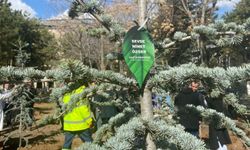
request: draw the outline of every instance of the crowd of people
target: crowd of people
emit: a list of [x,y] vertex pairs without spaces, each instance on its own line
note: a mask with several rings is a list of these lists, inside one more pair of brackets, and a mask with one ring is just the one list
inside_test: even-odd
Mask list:
[[[210,99],[207,102],[206,95],[198,90],[201,82],[196,80],[193,80],[188,84],[177,94],[173,100],[169,94],[169,93],[164,97],[152,93],[152,104],[155,109],[161,109],[163,102],[169,109],[169,111],[175,114],[174,119],[182,125],[185,129],[185,131],[191,134],[200,139],[200,126],[202,122],[202,118],[199,112],[189,110],[186,106],[190,104],[194,106],[202,106],[205,108],[210,108],[214,109],[219,112],[224,112],[228,109],[223,106],[222,98],[218,100]],[[70,112],[64,116],[65,143],[64,142],[63,150],[71,149],[71,144],[74,136],[77,135],[85,142],[90,142],[92,141],[90,129],[93,125],[93,119],[90,118],[91,114],[91,109],[89,104],[83,104],[85,105],[80,105]],[[208,139],[203,139],[209,148],[213,150],[228,150],[226,145],[231,143],[231,141],[227,129],[223,126],[219,127],[213,124],[209,124],[209,134]],[[117,110],[113,107],[104,107],[92,109],[95,115],[91,117],[97,117],[97,122],[101,121],[98,119],[100,117],[102,122],[96,125],[99,127],[103,124],[107,123],[110,118],[116,114],[117,114]],[[70,94],[74,94],[84,90],[85,86],[81,86],[74,90],[70,93],[64,94],[63,100],[70,99]],[[82,128],[77,128],[79,124]],[[68,127],[65,126],[65,122],[66,123]],[[100,96],[98,99],[102,99]],[[81,112],[80,109],[84,109]],[[68,119],[65,119],[66,115]]]
[[[165,104],[174,115],[174,119],[182,125],[185,129],[185,131],[199,138],[199,131],[202,118],[200,114],[187,108],[186,105],[191,104],[195,106],[202,106],[206,108],[211,108],[223,113],[227,114],[227,110],[224,106],[222,100],[209,99],[207,102],[206,96],[202,93],[198,91],[200,85],[200,81],[193,80],[188,84],[173,98],[169,94],[165,97],[159,96],[155,94],[152,95],[152,103],[153,107],[157,109],[161,108],[162,102],[165,101]],[[77,104],[71,111],[67,111],[64,115],[62,121],[62,125],[65,137],[65,140],[63,146],[63,150],[71,149],[71,145],[73,140],[77,134],[83,142],[92,142],[92,134],[91,129],[95,126],[99,128],[104,124],[107,123],[109,119],[117,114],[118,112],[117,108],[112,106],[95,106],[91,106],[89,101],[85,98],[81,99],[85,102],[79,101]],[[18,92],[16,88],[10,83],[7,82],[3,84],[3,89],[0,95],[0,131],[3,130],[4,125],[8,126],[13,123],[14,116],[12,111],[10,111],[14,106],[12,102]],[[226,145],[231,143],[226,127],[219,127],[210,123],[209,128],[209,138],[204,140],[209,146],[210,149],[218,149],[223,150],[227,149]],[[71,91],[64,94],[62,98],[62,102],[65,106],[72,100],[72,96],[82,93],[88,85],[86,84],[75,84],[74,90]],[[33,100],[36,94],[36,92],[32,85],[32,82],[27,82],[24,87],[29,90],[30,95],[26,97],[28,102],[25,107],[30,108],[29,115],[32,120],[33,117],[33,109],[34,102]],[[103,97],[94,97],[98,101],[102,101]]]

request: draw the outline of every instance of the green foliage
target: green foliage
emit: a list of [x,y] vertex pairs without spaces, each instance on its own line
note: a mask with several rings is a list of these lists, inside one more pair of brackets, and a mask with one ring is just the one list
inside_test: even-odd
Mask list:
[[[213,24],[209,24],[208,26],[204,26],[204,25],[194,27],[194,32],[201,35],[201,36],[205,36],[208,39],[212,41],[214,41],[220,46],[222,47],[236,45],[242,43],[244,34],[246,37],[248,30],[247,32],[247,28],[243,25],[239,25],[233,22],[229,23],[225,23],[222,21],[218,21]],[[228,42],[228,44],[218,44],[221,42],[216,42],[216,41],[224,40],[224,42]]]
[[140,122],[140,118],[133,118],[126,124],[124,124],[119,128],[118,129],[115,135],[116,136],[111,137],[104,145],[105,148],[108,149],[120,149],[120,148],[125,150],[136,149],[143,147],[144,147],[141,142],[141,141],[145,140],[140,138],[145,136],[145,129],[143,126],[143,124],[141,120]]
[[178,32],[175,32],[173,39],[178,40],[176,41],[181,41],[183,38],[187,36],[187,34],[182,32],[176,31]]
[[[192,62],[198,64],[202,62],[207,66],[212,67],[217,66],[226,67],[231,66],[238,65],[244,62],[246,63],[250,60],[247,58],[249,46],[248,38],[249,40],[249,30],[248,19],[246,22],[241,24],[237,24],[234,22],[226,23],[222,21],[217,21],[213,23],[206,25],[200,25],[194,26],[192,31],[190,34],[192,38],[188,38],[187,34],[177,30],[172,38],[174,40],[164,40],[164,42],[159,42],[164,46],[158,48],[167,49],[162,52],[162,50],[158,51],[161,53],[167,52],[167,56],[172,55],[169,60],[169,64],[172,65],[187,63]],[[176,46],[177,50],[175,51],[169,52],[169,47]],[[240,55],[244,59],[238,60],[234,59],[234,57],[239,57]],[[212,65],[212,62],[217,63]],[[201,61],[197,61],[197,59]]]
[[[235,95],[233,93],[229,93],[227,92],[230,88],[233,83],[238,82],[239,82],[239,77],[245,78],[243,79],[249,78],[249,76],[247,72],[249,69],[249,65],[248,65],[244,67],[236,68],[237,67],[228,68],[228,71],[222,68],[216,67],[218,68],[210,68],[198,67],[192,64],[187,64],[189,65],[183,65],[179,67],[175,67],[168,69],[170,70],[162,71],[160,72],[151,79],[148,84],[153,87],[160,87],[166,91],[173,93],[173,95],[177,94],[186,84],[186,82],[191,80],[193,79],[197,79],[201,80],[203,85],[207,91],[207,95],[212,98],[216,97],[223,96],[226,103],[231,105],[240,113],[246,114],[247,110],[248,109],[244,106],[239,104],[237,99]],[[234,75],[234,78],[238,76],[238,79],[232,79],[232,75]],[[234,70],[235,74],[231,73],[234,72],[231,70]],[[230,99],[229,97],[230,94]]]
[[3,65],[16,65],[17,62],[14,59],[17,53],[14,49],[17,47],[12,44],[16,44],[19,39],[24,43],[30,44],[25,47],[25,52],[30,54],[30,61],[25,63],[28,66],[37,66],[41,68],[44,63],[55,55],[53,55],[54,53],[53,37],[46,29],[42,29],[40,25],[38,20],[30,18],[18,11],[14,11],[10,9],[10,5],[7,0],[0,0],[0,11],[1,15],[0,22],[0,26],[1,30],[0,35],[0,46],[1,56],[0,54],[1,59],[0,64]]
[[194,27],[194,30],[193,31],[199,34],[202,34],[207,36],[208,37],[212,36],[212,37],[217,34],[216,33],[217,30],[216,29],[208,26],[200,25],[202,26],[198,26]]
[[130,117],[131,118],[134,117],[136,113],[132,108],[127,107],[127,108],[124,109],[123,112],[120,113],[113,117],[109,120],[108,124],[104,124],[96,133],[96,138],[94,139],[94,143],[99,144],[99,145],[104,143],[105,142],[112,136],[114,136],[114,131],[118,128],[123,124],[128,122]]
[[250,1],[248,0],[241,0],[240,2],[236,4],[236,8],[231,12],[226,14],[223,18],[228,22],[233,22],[231,21],[238,23],[244,23],[246,19],[250,17]]
[[78,11],[77,7],[79,3],[77,1],[73,1],[70,7],[69,12],[69,17],[74,18],[78,16]]
[[226,127],[231,130],[242,139],[246,142],[247,146],[250,146],[250,138],[248,137],[247,136],[245,132],[236,126],[235,122],[231,119],[225,116],[223,113],[217,112],[215,110],[211,109],[204,109],[203,107],[199,106],[195,108],[194,106],[187,106],[196,111],[199,111],[204,118],[206,118],[206,121],[210,121],[210,124],[216,127],[222,127],[220,126]]
[[17,135],[19,138],[19,148],[21,147],[22,143],[22,139],[24,139],[26,143],[26,147],[28,143],[28,139],[25,137],[23,135],[24,130],[28,128],[28,126],[32,125],[33,121],[34,121],[32,116],[31,115],[33,103],[35,102],[33,93],[32,92],[30,88],[23,84],[22,84],[15,88],[15,90],[16,94],[15,94],[13,99],[9,102],[9,105],[13,105],[15,107],[11,107],[13,108],[7,110],[5,113],[8,113],[9,111],[13,114],[12,118],[10,118],[12,125],[19,123],[18,124],[18,132],[13,132],[6,137],[4,143],[6,143],[9,139],[11,137]]
[[[84,13],[89,13],[93,15],[102,25],[101,29],[97,28],[90,30],[90,35],[96,36],[99,37],[100,35],[100,33],[107,33],[110,40],[111,41],[118,41],[123,37],[125,33],[125,29],[116,21],[114,21],[110,15],[107,15],[103,14],[101,3],[95,0],[92,0],[87,2],[80,0],[79,0],[71,3],[71,8],[69,12],[69,16],[73,18],[79,16],[79,14]],[[103,31],[102,27],[104,27],[106,32]]]
[[[100,14],[101,12],[100,3],[98,1],[94,0],[88,1],[86,4],[84,1],[80,0],[78,1],[73,1],[71,5],[71,7],[69,11],[69,15],[72,19],[73,18],[78,16],[78,13],[88,13],[88,12]],[[82,5],[83,4],[85,5]]]
[[45,75],[45,73],[43,71],[32,68],[27,67],[23,69],[21,68],[13,67],[10,66],[6,67],[1,67],[0,70],[0,82],[8,81],[17,82],[19,83],[20,82],[25,79],[42,79]]
[[12,44],[18,49],[13,50],[17,52],[16,58],[16,62],[17,66],[22,67],[24,67],[27,62],[28,62],[30,58],[30,54],[25,51],[24,48],[28,46],[30,44],[26,43],[21,43],[23,42],[19,39],[18,38],[17,44]]
[[248,30],[249,32],[250,28],[250,18],[248,18],[244,24],[244,25],[247,31]]
[[[175,150],[179,149],[184,150],[205,150],[205,143],[190,134],[185,132],[182,127],[176,127],[172,125],[167,124],[165,121],[161,120],[154,120],[149,122],[148,123],[148,130],[150,130],[153,134],[153,138],[154,140],[157,144],[157,148],[168,149]],[[192,143],[189,142],[192,141]]]
[[[167,121],[171,116],[168,114],[158,114],[151,120],[141,120],[144,114],[138,115],[137,108],[139,100],[138,95],[139,91],[134,80],[123,75],[112,71],[101,71],[84,66],[82,62],[76,61],[65,61],[59,68],[45,71],[37,70],[33,68],[27,68],[23,69],[12,67],[4,67],[0,68],[0,78],[1,82],[8,80],[20,82],[24,79],[28,78],[34,80],[38,80],[46,77],[65,85],[59,88],[54,88],[51,94],[51,100],[56,103],[59,109],[55,114],[44,119],[40,125],[56,122],[63,115],[67,112],[72,110],[78,102],[85,103],[87,99],[91,103],[102,106],[113,105],[117,106],[121,109],[120,113],[109,120],[108,124],[103,125],[96,133],[95,143],[86,143],[78,149],[94,149],[98,150],[109,149],[144,149],[146,145],[146,137],[147,133],[151,133],[153,140],[156,144],[157,148],[168,149],[199,149],[206,149],[204,142],[200,141],[190,134],[184,132],[183,128],[172,121]],[[148,84],[150,88],[153,88],[163,95],[169,92],[173,96],[177,94],[186,83],[193,79],[199,79],[206,90],[208,98],[220,98],[227,104],[232,106],[239,114],[244,115],[248,112],[247,108],[238,102],[238,96],[231,92],[234,84],[250,79],[250,66],[246,65],[243,67],[233,67],[225,69],[219,67],[211,68],[199,67],[193,64],[187,64],[177,67],[172,67],[158,73],[149,79]],[[172,45],[176,44],[177,51],[184,49],[193,50],[203,50],[207,53],[206,58],[215,57],[213,52],[219,53],[226,56],[231,52],[228,47],[246,46],[247,39],[247,35],[249,31],[249,18],[244,24],[240,25],[233,23],[216,22],[207,26],[202,25],[194,27],[192,32],[176,32],[173,37],[162,41],[166,45]],[[37,38],[33,32],[27,30],[32,29],[37,32],[36,27],[36,21],[29,19],[23,17],[19,11],[12,14],[7,3],[1,1],[1,11],[5,12],[5,18],[7,21],[9,15],[16,15],[17,25],[9,24],[15,29],[14,36],[10,33],[5,36],[11,39],[20,34],[25,36],[21,37],[22,42],[29,43],[26,51],[31,52],[31,60],[41,55],[35,55],[34,50],[40,49],[44,49],[43,41],[50,39],[50,36],[46,37],[46,30],[38,30],[42,32]],[[217,124],[214,126],[224,126],[236,133],[249,147],[250,144],[249,139],[241,129],[237,128],[235,122],[227,117],[223,114],[211,109],[205,109],[202,107],[197,107],[189,106],[192,110],[200,112],[207,122]],[[79,13],[86,12],[96,15],[102,14],[101,8],[96,1],[85,2],[80,0],[72,2],[72,8],[70,12],[70,17],[76,17]],[[125,30],[116,22],[108,16],[97,16],[99,20],[109,32],[110,40],[121,40]],[[65,105],[61,103],[63,94],[71,91],[81,84],[86,84],[94,81],[96,85],[87,87],[81,94],[73,95],[69,104]],[[194,13],[199,12],[202,5],[194,5],[188,4],[188,8]],[[102,30],[90,30],[89,34],[99,37],[100,34],[107,33]],[[95,95],[100,95],[109,100],[102,103],[93,99]],[[0,43],[7,48],[8,44],[2,44],[7,40],[3,40],[1,35]],[[21,21],[23,21],[23,26],[22,31],[17,28]],[[173,59],[182,58],[179,52]],[[46,54],[49,54],[51,48],[46,48]],[[3,31],[12,31],[5,26]],[[180,63],[184,63],[191,59],[186,59]],[[185,58],[189,57],[189,54],[185,53]],[[191,1],[192,4],[196,4],[199,2]],[[177,65],[180,61],[174,60]],[[109,92],[116,93],[110,96]],[[25,113],[21,113],[19,119]],[[27,19],[32,22],[26,23]],[[45,37],[45,39],[38,39],[41,37]],[[34,41],[39,41],[37,45]],[[16,54],[11,54],[12,58]],[[4,19],[1,18],[1,24]],[[166,48],[170,51],[170,47]],[[13,46],[8,49],[13,49]]]
[[[84,103],[86,101],[79,101],[83,98],[87,98],[90,102],[101,106],[114,104],[120,108],[122,112],[110,119],[108,123],[102,126],[96,133],[95,143],[82,145],[79,149],[86,149],[90,147],[94,149],[113,149],[117,148],[132,149],[145,148],[145,135],[150,132],[157,147],[165,149],[205,149],[204,143],[188,133],[184,132],[183,128],[172,121],[169,121],[169,116],[165,116],[161,114],[155,116],[153,121],[142,120],[135,107],[139,100],[138,93],[139,89],[136,88],[135,80],[128,78],[123,75],[109,71],[100,71],[88,68],[78,61],[69,61],[56,70],[52,70],[45,72],[30,68],[25,71],[12,67],[2,67],[0,70],[1,79],[8,78],[21,80],[28,77],[33,80],[42,78],[46,76],[59,81],[73,81],[73,84],[69,84],[60,88],[54,88],[51,96],[51,100],[55,101],[60,109],[52,116],[48,116],[39,125],[56,122],[65,113],[72,110],[75,105],[80,102]],[[215,92],[216,97],[221,97],[227,104],[232,106],[239,114],[244,115],[248,112],[245,106],[238,103],[238,97],[228,91],[234,83],[250,78],[250,70],[249,65],[242,67],[233,67],[226,70],[222,68],[210,68],[198,67],[193,64],[188,64],[178,67],[174,67],[160,72],[149,80],[148,85],[155,88],[163,94],[169,91],[174,95],[188,82],[192,79],[200,79],[205,87],[208,91],[208,96]],[[221,113],[216,112],[215,110],[189,106],[192,110],[200,112],[207,122],[212,121],[218,125],[222,125],[233,131],[249,146],[249,139],[241,129],[237,128],[233,120],[230,119]],[[82,83],[86,81],[95,81],[96,85],[87,87],[82,93],[73,96],[71,102],[67,106],[60,103],[63,94],[74,89],[78,81]],[[102,102],[93,100],[92,97],[99,95],[105,96],[108,101]],[[115,92],[113,96],[108,92]]]
[[[152,138],[157,144],[157,148],[166,149],[172,149],[170,150],[176,149],[187,150],[185,149],[192,150],[199,150],[206,149],[204,143],[188,133],[184,132],[183,128],[179,127],[175,127],[167,124],[166,122],[161,120],[145,121],[137,117],[131,119],[128,123],[123,125],[117,129],[115,135],[105,142],[102,146],[95,144],[91,144],[91,146],[101,149],[124,149],[128,150],[135,149],[145,149],[145,136],[147,131],[153,134]],[[83,144],[79,149],[87,149],[90,145]],[[106,127],[108,125],[103,125],[102,129]],[[189,142],[192,141],[192,143]]]
[[235,94],[231,93],[230,93],[226,95],[225,96],[223,100],[229,105],[233,106],[239,114],[247,114],[247,107],[244,105],[240,105],[237,98]]

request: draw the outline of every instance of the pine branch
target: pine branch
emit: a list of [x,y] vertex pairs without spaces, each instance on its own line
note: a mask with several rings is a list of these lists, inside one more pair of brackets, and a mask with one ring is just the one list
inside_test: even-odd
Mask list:
[[[250,141],[249,137],[247,137],[246,133],[237,127],[234,121],[227,117],[222,113],[217,112],[216,110],[210,109],[206,109],[200,106],[197,107],[190,105],[188,107],[193,109],[199,111],[204,118],[206,118],[206,121],[210,121],[208,122],[214,124],[215,128],[217,126],[221,126],[226,125],[224,126],[231,130],[237,135],[244,141],[246,142],[247,146],[250,146]],[[215,120],[215,117],[217,119]],[[214,122],[216,121],[217,121],[218,122]]]
[[228,94],[226,94],[223,99],[227,104],[233,106],[234,110],[235,108],[237,112],[238,113],[242,115],[246,115],[248,111],[247,112],[247,107],[244,105],[239,104],[238,100],[235,95],[236,94],[230,93]]
[[64,63],[61,69],[55,70],[50,70],[46,71],[46,76],[49,77],[54,78],[61,81],[66,81],[64,80],[73,81],[77,81],[84,80],[86,81],[97,80],[101,81],[105,83],[110,82],[108,83],[116,84],[118,85],[127,87],[128,86],[136,86],[136,82],[134,79],[128,78],[123,75],[119,73],[116,73],[112,71],[100,71],[96,69],[91,69],[84,65],[82,62],[78,61],[74,61],[72,62],[68,62]]
[[177,126],[177,127],[167,124],[165,121],[161,120],[152,120],[154,121],[149,121],[147,124],[147,128],[152,134],[152,136],[157,145],[158,148],[167,149],[167,148],[172,149],[191,150],[205,150],[205,143],[189,133],[185,132],[183,128]]
[[[222,21],[218,21],[213,24],[213,23],[206,26],[204,25],[194,26],[190,36],[182,37],[183,38],[178,38],[178,40],[169,42],[169,43],[162,45],[163,50],[173,46],[178,42],[184,41],[192,39],[195,39],[201,36],[203,36],[209,39],[210,39],[220,47],[230,46],[239,44],[243,41],[243,37],[246,36],[250,35],[249,28],[249,23],[248,23],[250,19],[248,19],[244,24],[240,25],[238,25],[234,23],[228,23],[226,24]],[[186,12],[189,12],[185,2],[183,0],[182,2],[183,6]],[[178,30],[174,36],[179,33]],[[175,37],[173,38],[176,39]]]
[[90,72],[93,78],[94,78],[101,81],[106,82],[108,81],[109,83],[116,84],[122,86],[136,86],[136,81],[134,79],[128,78],[123,75],[119,73],[116,73],[112,71],[99,71],[95,69],[91,69]]
[[[236,109],[239,114],[245,114],[247,110],[245,106],[239,104],[238,101],[233,93],[227,93],[228,89],[233,85],[231,84],[238,82],[243,79],[249,79],[248,69],[250,70],[249,64],[244,67],[230,67],[226,70],[222,68],[216,67],[218,68],[210,68],[198,67],[192,64],[184,65],[178,67],[173,67],[168,70],[160,72],[148,81],[148,84],[152,87],[161,87],[164,91],[169,91],[175,95],[176,93],[180,91],[187,82],[191,79],[197,79],[201,80],[205,87],[210,89],[205,90],[210,92],[206,94],[213,98],[223,96],[226,103],[232,105]],[[229,95],[226,94],[231,94]]]
[[[108,34],[109,32],[109,37],[111,41],[119,41],[124,35],[126,30],[117,22],[113,21],[114,20],[109,17],[111,16],[103,15],[101,12],[100,8],[96,3],[90,2],[87,3],[82,0],[76,0],[76,3],[71,4],[76,7],[75,5],[80,5],[80,6],[85,9],[79,10],[77,11],[73,8],[71,12],[74,13],[86,12],[91,14],[104,28],[107,32]],[[90,33],[93,34],[93,33],[94,32]]]
[[102,147],[98,145],[93,143],[87,143],[89,142],[82,144],[81,146],[76,149],[77,150],[91,150],[89,149],[94,150],[107,150],[107,149]]
[[123,112],[120,113],[113,117],[109,120],[108,124],[104,124],[96,133],[95,140],[94,138],[94,143],[96,143],[101,144],[103,139],[107,133],[107,132],[111,132],[111,134],[113,134],[112,132],[114,132],[115,128],[119,127],[120,126],[130,120],[128,119],[131,118],[136,114],[134,110],[131,108],[128,107],[124,109]]
[[[4,67],[0,68],[0,73],[1,81],[8,79],[12,79],[18,81],[22,80],[26,78],[31,78],[32,80],[44,78],[46,76],[53,80],[81,82],[82,81],[97,81],[97,83],[102,82],[102,84],[86,88],[82,93],[74,95],[70,103],[66,105],[58,104],[61,108],[62,112],[53,116],[48,116],[41,125],[55,121],[66,112],[71,110],[78,102],[83,103],[87,102],[82,98],[89,98],[89,100],[97,94],[105,97],[109,99],[109,101],[101,102],[95,100],[92,102],[101,105],[107,105],[111,104],[129,106],[132,101],[135,101],[136,97],[131,95],[130,89],[137,89],[135,80],[128,78],[121,74],[108,71],[103,71],[101,72],[95,69],[91,69],[78,62],[71,62],[69,63],[64,63],[60,69],[56,70],[52,70],[44,72],[30,68],[26,70],[22,70],[18,68],[10,67]],[[188,148],[193,144],[197,149],[203,149],[203,144],[199,141],[189,142],[193,141],[193,137],[178,127],[173,127],[173,124],[170,125],[162,121],[150,122],[146,123],[137,118],[129,121],[127,125],[122,125],[130,119],[127,119],[136,114],[124,109],[124,112],[110,119],[109,123],[103,126],[97,133],[96,143],[101,143],[102,139],[99,138],[103,137],[109,130],[109,135],[115,135],[107,140],[102,146],[89,144],[87,145],[97,149],[106,149],[122,147],[125,149],[131,149],[142,148],[145,144],[145,133],[150,131],[157,142],[158,142],[165,138],[173,138],[165,145],[159,145],[161,146],[170,147],[175,145],[182,150],[184,146]],[[249,79],[250,79],[250,65],[246,65],[243,67],[231,67],[226,70],[222,68],[210,68],[198,67],[192,64],[187,64],[178,67],[174,67],[160,72],[149,80],[148,83],[151,87],[160,88],[156,91],[170,91],[172,94],[178,92],[183,86],[187,82],[191,79],[200,79],[202,82],[210,91],[209,95],[214,95],[214,97],[223,96],[226,103],[231,105],[242,114],[246,112],[246,108],[238,103],[237,97],[226,91],[231,88],[232,84]],[[203,116],[208,118],[215,116],[224,122],[224,124],[244,140],[249,147],[249,139],[242,130],[238,129],[233,121],[219,113],[219,114],[209,109],[208,111],[198,107],[202,113],[204,112]],[[54,88],[50,98],[56,102],[60,102],[63,95],[68,92],[72,91],[74,86],[68,87]],[[107,93],[111,91],[115,92],[117,96],[111,96]],[[124,98],[120,93],[122,90],[126,91]],[[189,143],[185,143],[182,136],[188,139]],[[24,109],[24,113],[29,110]],[[124,134],[124,130],[129,133]],[[177,130],[180,134],[176,135]],[[19,114],[19,119],[22,118]]]
[[128,150],[137,149],[143,147],[145,140],[143,137],[145,137],[145,128],[142,122],[139,118],[133,118],[126,124],[124,124],[119,128],[118,129],[115,135],[116,136],[111,137],[105,144],[104,142],[104,147],[107,149],[119,149]]
[[121,126],[117,131],[115,136],[110,138],[107,142],[105,142],[103,146],[100,146],[95,144],[91,144],[87,145],[83,144],[79,149],[80,150],[89,149],[87,148],[92,147],[95,149],[99,150],[114,149],[118,149],[129,150],[136,149],[144,146],[143,145],[141,142],[145,142],[144,139],[141,139],[139,138],[145,136],[145,131],[144,133],[145,128],[144,128],[143,124],[139,118],[132,118],[128,123]]
[[8,66],[6,67],[1,67],[0,70],[0,82],[7,81],[17,82],[22,82],[22,80],[27,79],[34,79],[39,80],[37,79],[42,79],[44,76],[45,75],[43,71],[32,68],[24,68],[24,69],[16,67]]
[[[177,42],[178,41],[174,41],[172,42],[171,42],[167,44],[162,46],[165,50],[166,49],[176,44]],[[191,38],[191,36],[186,36],[188,37],[185,37],[179,40],[180,41],[184,41],[192,39]]]
[[[111,30],[110,27],[106,25],[103,21],[100,16],[93,11],[88,11],[88,13],[90,13],[97,21],[103,25],[108,32],[112,31]],[[83,0],[75,0],[78,2],[84,7],[86,4]]]

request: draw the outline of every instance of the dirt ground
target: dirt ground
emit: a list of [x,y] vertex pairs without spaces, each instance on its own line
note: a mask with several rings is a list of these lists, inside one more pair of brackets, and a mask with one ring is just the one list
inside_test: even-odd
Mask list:
[[[60,150],[62,147],[64,140],[64,136],[61,130],[61,125],[59,124],[54,124],[52,125],[48,125],[38,128],[37,129],[35,125],[33,125],[31,129],[24,133],[24,136],[27,137],[28,141],[29,142],[27,147],[19,149],[20,150]],[[34,106],[34,111],[35,109],[34,115],[37,122],[42,118],[48,115],[53,113],[55,109],[55,105],[51,103],[36,103]],[[18,149],[18,147],[19,139],[15,138],[10,139],[5,145],[3,148],[3,141],[4,137],[6,137],[12,129],[5,129],[4,131],[0,132],[0,150],[14,150]],[[75,138],[73,142],[72,147],[73,148],[79,147],[82,143],[82,142],[79,138]]]
[[[61,125],[59,124],[48,125],[38,128],[37,129],[35,123],[30,129],[23,134],[28,140],[29,141],[28,146],[24,148],[20,148],[19,150],[60,150],[62,147],[64,140],[64,136],[61,130]],[[41,118],[43,118],[47,115],[52,114],[55,110],[55,105],[52,103],[36,103],[34,106],[34,115],[37,123]],[[10,134],[12,130],[16,130],[14,132],[18,131],[16,127],[15,129],[6,128],[5,130],[0,132],[0,150],[14,150],[18,149],[18,147],[19,139],[16,137],[12,138],[6,143],[4,147],[3,146],[3,142],[5,137]],[[247,150],[247,149],[242,143],[242,141],[230,132],[230,137],[232,141],[233,144],[228,145],[228,150]],[[79,138],[75,138],[72,145],[72,148],[76,148],[80,146],[82,142]],[[248,137],[250,134],[250,132],[247,132]]]

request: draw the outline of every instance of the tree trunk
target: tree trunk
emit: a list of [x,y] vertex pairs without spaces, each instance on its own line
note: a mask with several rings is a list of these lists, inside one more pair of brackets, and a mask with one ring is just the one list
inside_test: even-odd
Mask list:
[[[206,58],[207,58],[206,53],[205,44],[204,46],[204,42],[201,38],[200,41],[200,42],[199,46],[200,44],[201,59],[202,64],[205,64],[207,67],[208,63],[208,62]],[[204,0],[203,3],[202,9],[201,24],[202,25],[206,24],[205,19],[206,21],[206,11],[208,0]]]
[[[147,85],[146,85],[143,92],[143,95],[141,95],[140,100],[141,108],[141,112],[143,119],[152,119],[153,117],[152,99],[151,89],[149,89]],[[139,9],[139,24],[142,25],[145,19],[146,1],[147,0],[140,0],[138,1]],[[156,148],[155,144],[152,139],[150,133],[148,133],[146,139],[146,144],[147,150],[156,150]]]
[[206,16],[206,9],[208,1],[206,0],[203,1],[202,10],[201,23],[203,26],[205,24]]
[[105,70],[104,59],[104,42],[103,35],[101,35],[100,40],[100,55],[101,61],[100,66],[101,70]]
[[[143,95],[140,96],[140,100],[141,110],[142,118],[146,120],[149,120],[153,118],[153,114],[152,101],[152,96],[151,89],[146,85],[145,89],[144,87]],[[146,144],[147,150],[156,150],[156,146],[151,137],[151,135],[152,134],[148,133],[146,139]]]
[[20,110],[20,114],[19,127],[19,148],[21,148],[22,144],[22,126],[24,125],[22,123],[23,119],[22,121],[23,113],[23,103],[21,103]]
[[152,119],[153,117],[152,99],[152,96],[151,89],[150,89],[146,86],[144,89],[143,94],[140,98],[141,102],[140,105],[141,103],[141,114],[143,114],[143,116],[141,116],[145,119]]
[[201,60],[201,64],[204,64],[202,65],[206,64],[207,66],[205,59],[205,50],[204,43],[200,38],[199,42],[200,56],[201,54],[200,58]]

